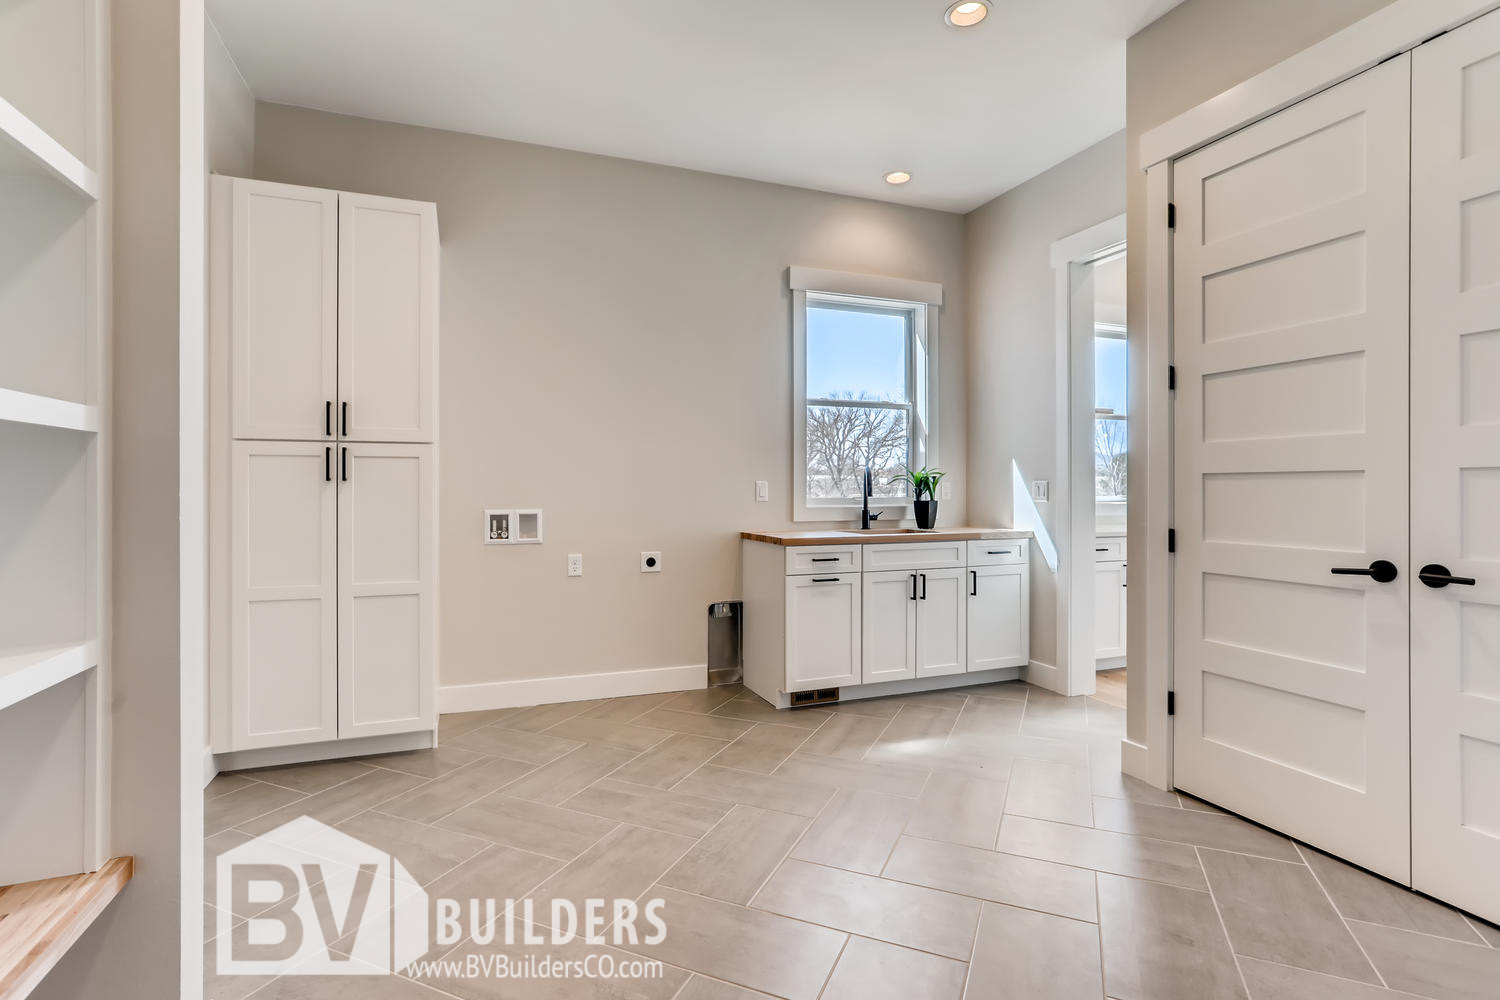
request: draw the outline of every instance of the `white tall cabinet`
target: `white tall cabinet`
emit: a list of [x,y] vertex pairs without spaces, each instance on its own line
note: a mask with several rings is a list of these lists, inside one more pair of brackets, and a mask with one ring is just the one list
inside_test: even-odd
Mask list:
[[319,743],[307,756],[348,753],[347,739],[431,733],[436,720],[436,424],[438,241],[435,205],[220,176],[213,181],[211,323],[211,574],[216,583],[211,610],[211,749],[219,755]]

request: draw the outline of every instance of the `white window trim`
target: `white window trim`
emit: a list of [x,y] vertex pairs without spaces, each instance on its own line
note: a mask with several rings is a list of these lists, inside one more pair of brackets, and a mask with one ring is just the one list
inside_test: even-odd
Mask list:
[[[921,422],[926,434],[914,435],[913,459],[918,467],[938,465],[939,307],[942,301],[942,286],[936,283],[792,266],[788,272],[792,303],[792,520],[800,523],[856,520],[862,508],[859,503],[810,503],[807,497],[807,470],[806,313],[808,293],[856,298],[865,304],[913,310],[913,337],[926,345],[926,385],[916,385],[915,359],[908,355],[909,381],[913,390],[912,423]],[[870,509],[891,520],[912,518],[911,499],[871,498]]]

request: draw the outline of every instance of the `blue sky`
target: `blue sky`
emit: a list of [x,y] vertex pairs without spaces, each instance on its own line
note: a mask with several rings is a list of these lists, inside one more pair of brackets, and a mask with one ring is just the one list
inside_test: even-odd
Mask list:
[[807,395],[814,398],[830,398],[837,394],[867,392],[881,399],[904,400],[906,377],[905,337],[906,325],[904,316],[811,307],[807,311]]
[[1121,414],[1126,413],[1127,380],[1126,343],[1123,339],[1096,338],[1095,362],[1096,366],[1096,408],[1108,407]]

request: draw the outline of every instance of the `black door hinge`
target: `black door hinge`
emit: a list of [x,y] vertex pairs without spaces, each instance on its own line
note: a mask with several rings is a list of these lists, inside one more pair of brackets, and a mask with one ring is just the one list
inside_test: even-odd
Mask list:
[[1167,713],[1170,717],[1175,715],[1175,692],[1169,691],[1167,694]]
[[1176,210],[1175,203],[1169,203],[1167,207],[1167,224],[1169,229],[1175,230],[1176,222]]
[[1176,549],[1176,545],[1175,528],[1169,528],[1168,533],[1168,549],[1169,553],[1175,553]]
[[1177,381],[1175,365],[1169,365],[1169,391],[1175,391],[1177,386]]

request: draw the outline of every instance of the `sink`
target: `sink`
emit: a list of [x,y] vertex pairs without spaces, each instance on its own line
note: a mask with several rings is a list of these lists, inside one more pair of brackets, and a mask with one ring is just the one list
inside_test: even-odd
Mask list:
[[902,527],[883,527],[881,528],[859,529],[849,529],[843,533],[860,536],[911,534],[928,534],[937,533],[942,529],[925,529]]

